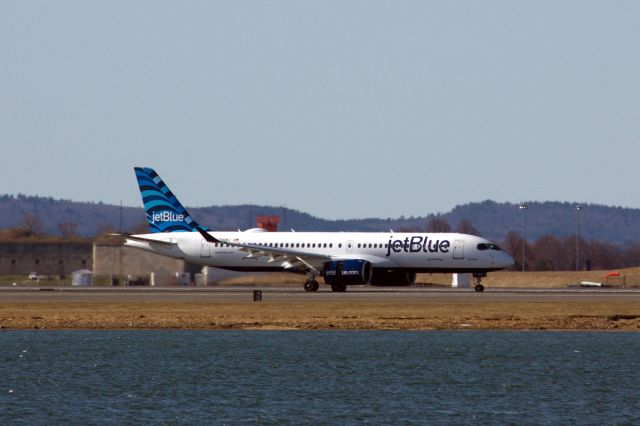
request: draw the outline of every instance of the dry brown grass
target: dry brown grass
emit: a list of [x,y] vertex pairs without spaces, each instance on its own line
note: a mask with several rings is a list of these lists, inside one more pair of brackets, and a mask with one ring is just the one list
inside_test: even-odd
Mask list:
[[153,329],[402,329],[425,330],[435,329],[570,330],[640,330],[640,302],[492,302],[480,301],[461,303],[433,302],[358,302],[309,300],[302,302],[229,302],[56,302],[0,303],[0,327],[14,329],[52,328],[57,329],[128,329],[132,328]]

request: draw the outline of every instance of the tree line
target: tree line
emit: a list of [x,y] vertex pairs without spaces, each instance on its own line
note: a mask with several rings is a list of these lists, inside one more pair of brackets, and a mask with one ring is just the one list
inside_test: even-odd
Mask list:
[[[14,240],[34,238],[55,238],[70,239],[83,238],[78,233],[78,223],[71,221],[65,221],[57,224],[57,232],[54,234],[44,231],[46,230],[38,216],[27,212],[16,225],[8,228],[0,229],[0,239],[5,240]],[[97,231],[94,237],[100,237],[110,233],[119,232],[112,224],[105,224],[97,226]],[[128,227],[124,232],[133,233],[148,233],[148,227],[146,222],[139,222],[138,224]]]
[[532,242],[524,241],[524,250],[522,236],[512,230],[507,236],[503,244],[503,249],[513,257],[515,261],[514,269],[521,270],[524,262],[524,270],[537,271],[588,270],[605,270],[640,266],[640,243],[635,243],[624,246],[597,240],[587,241],[581,238],[576,242],[576,236],[570,236],[559,238],[552,235],[545,235]]

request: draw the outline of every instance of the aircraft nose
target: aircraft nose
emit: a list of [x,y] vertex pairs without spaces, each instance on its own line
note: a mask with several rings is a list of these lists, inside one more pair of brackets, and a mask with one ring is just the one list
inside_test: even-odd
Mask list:
[[508,268],[514,265],[514,260],[511,256],[504,252],[500,252],[497,256],[494,257],[494,265],[500,268]]

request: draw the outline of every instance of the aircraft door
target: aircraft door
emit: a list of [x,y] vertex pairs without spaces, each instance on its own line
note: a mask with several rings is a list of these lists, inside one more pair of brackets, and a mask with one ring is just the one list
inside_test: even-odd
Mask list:
[[211,257],[211,252],[213,249],[213,244],[210,243],[204,240],[202,240],[201,245],[201,256],[202,258],[206,258]]
[[353,241],[347,241],[346,248],[347,253],[352,253],[353,251]]
[[455,242],[454,240],[453,254],[453,258],[456,259],[464,259],[464,240],[456,240]]

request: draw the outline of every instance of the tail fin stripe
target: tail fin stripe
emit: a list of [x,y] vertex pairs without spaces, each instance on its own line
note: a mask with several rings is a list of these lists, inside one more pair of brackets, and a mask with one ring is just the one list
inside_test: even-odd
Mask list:
[[[179,208],[177,204],[178,200],[174,197],[168,197],[155,191],[146,190],[141,192],[143,200],[145,203],[149,201],[158,200],[162,200],[168,205],[170,205],[177,209]],[[184,210],[184,208],[181,209]]]
[[164,200],[167,198],[157,195],[156,193],[152,193],[149,191],[145,191],[142,196],[144,204],[145,203],[150,202],[156,200]]
[[145,201],[145,208],[148,210],[157,210],[157,207],[161,207],[164,210],[171,210],[172,212],[179,213],[184,213],[184,210],[180,210],[175,208],[164,200],[155,200],[151,201]]

